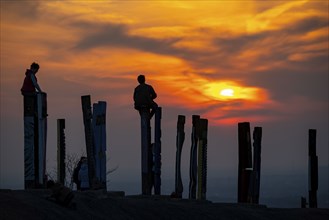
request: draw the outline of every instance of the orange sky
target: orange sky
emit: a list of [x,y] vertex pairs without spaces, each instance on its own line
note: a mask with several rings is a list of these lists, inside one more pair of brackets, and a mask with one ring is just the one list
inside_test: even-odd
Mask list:
[[[112,86],[125,88],[125,80],[135,80],[137,74],[142,73],[146,75],[148,82],[153,84],[159,94],[158,102],[165,106],[178,106],[190,109],[208,108],[214,105],[236,101],[241,103],[240,109],[256,110],[276,107],[276,100],[271,99],[271,91],[260,83],[255,84],[249,79],[269,70],[295,68],[295,61],[304,61],[327,55],[327,42],[322,40],[328,35],[328,26],[323,22],[328,16],[326,8],[329,4],[324,1],[246,1],[242,3],[238,1],[93,1],[80,2],[71,1],[42,1],[33,4],[3,2],[1,7],[11,9],[2,11],[1,34],[3,71],[17,65],[26,68],[33,59],[41,64],[40,77],[41,81],[47,81],[47,76],[52,75],[67,81],[98,88],[107,88],[110,96]],[[236,109],[226,105],[225,108],[219,106],[216,111],[205,111],[205,116],[221,124],[221,120],[215,120],[217,114]],[[104,84],[101,78],[111,78],[122,79],[122,82]],[[229,97],[220,95],[222,89],[234,89],[234,95]],[[21,76],[17,70],[13,78],[20,80]],[[316,28],[306,27],[310,23],[315,21]],[[131,100],[118,101],[126,105],[130,105]],[[298,42],[296,47],[286,46]],[[299,25],[302,29],[305,22],[305,30],[298,30]],[[92,77],[92,83],[85,78]],[[282,54],[283,58],[275,58]]]
[[[146,75],[147,83],[152,84],[158,94],[157,102],[163,107],[164,132],[174,130],[178,114],[186,114],[188,118],[193,114],[198,114],[209,120],[210,126],[234,126],[241,121],[250,121],[255,124],[264,123],[286,123],[295,124],[296,128],[318,126],[328,133],[328,124],[323,124],[328,115],[328,1],[317,0],[293,1],[261,1],[257,0],[235,1],[113,1],[106,0],[84,1],[1,1],[1,86],[0,90],[1,102],[1,146],[9,146],[13,139],[7,132],[22,133],[22,99],[19,90],[22,84],[25,70],[34,61],[39,63],[41,68],[37,76],[42,89],[48,93],[49,126],[54,126],[54,120],[61,117],[69,119],[76,127],[81,122],[80,95],[91,94],[93,101],[103,100],[108,101],[110,126],[121,123],[136,129],[139,123],[133,123],[138,115],[133,108],[132,97],[133,90],[137,84],[136,77],[141,73]],[[79,127],[76,131],[72,145],[83,145],[83,130]],[[328,137],[324,137],[322,143],[328,143]],[[16,120],[17,127],[13,126],[11,120]],[[22,138],[16,144],[18,146],[22,145]],[[57,140],[50,135],[50,142]],[[115,136],[111,141],[118,143]]]

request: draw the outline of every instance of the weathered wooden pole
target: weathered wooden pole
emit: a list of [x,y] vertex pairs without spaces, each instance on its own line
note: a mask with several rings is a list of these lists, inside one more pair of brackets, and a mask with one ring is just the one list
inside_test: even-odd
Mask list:
[[193,115],[192,118],[192,128],[191,141],[190,162],[190,170],[189,175],[190,173],[189,192],[189,199],[196,199],[196,195],[197,177],[197,158],[198,138],[196,134],[196,131],[200,117],[199,115]]
[[46,154],[47,132],[47,93],[35,93],[37,94],[24,95],[24,185],[25,189],[42,187],[45,185],[46,161]]
[[175,192],[173,196],[173,197],[178,198],[182,198],[183,187],[181,173],[181,154],[185,137],[184,127],[185,123],[185,116],[183,115],[178,115],[177,127],[176,146],[176,153],[175,180]]
[[94,103],[93,106],[93,114],[92,125],[94,145],[95,170],[95,176],[99,184],[98,188],[106,189],[106,134],[106,109],[107,103],[104,101],[99,101],[98,103]]
[[150,116],[150,109],[144,107],[140,109],[141,125],[141,154],[142,158],[141,162],[142,168],[142,194],[145,195],[151,195],[152,185],[152,154],[151,137]]
[[160,195],[161,193],[161,126],[162,108],[158,106],[155,112],[155,132],[154,136],[155,140],[154,147],[154,194],[156,195]]
[[262,127],[255,127],[253,133],[253,169],[251,175],[250,187],[248,188],[250,189],[249,196],[250,194],[249,201],[250,203],[259,204],[260,187],[260,183],[261,163],[261,151],[262,131]]
[[39,93],[37,93],[37,136],[38,137],[37,142],[37,162],[36,160],[37,166],[37,183],[40,187],[44,187],[46,183],[46,155],[47,133],[47,115],[48,117],[47,110],[47,94],[43,92]]
[[318,180],[318,158],[316,154],[316,129],[309,129],[309,144],[308,142],[309,148],[309,207],[312,208],[317,208],[317,200]]
[[65,135],[64,131],[65,127],[65,119],[57,119],[57,182],[61,183],[63,186],[65,183],[65,140]]
[[92,120],[92,114],[91,103],[91,99],[90,95],[84,95],[86,96],[81,96],[82,109],[83,113],[83,119],[85,131],[86,151],[87,152],[88,168],[89,179],[90,185],[92,189],[94,188],[95,176],[95,172],[94,151],[93,141]]
[[34,188],[35,186],[35,136],[36,136],[34,127],[35,123],[36,103],[36,96],[34,95],[24,95],[24,187],[25,189]]
[[243,123],[238,123],[238,138],[239,150],[238,161],[239,159],[238,168],[238,203],[247,203],[248,201],[248,195],[250,179],[250,176],[252,164],[251,144],[250,135],[250,123],[248,122],[241,122]]
[[207,184],[207,140],[208,120],[206,119],[200,119],[199,122],[199,126],[197,126],[197,134],[199,142],[198,143],[198,191],[197,198],[201,200],[205,200],[206,198]]

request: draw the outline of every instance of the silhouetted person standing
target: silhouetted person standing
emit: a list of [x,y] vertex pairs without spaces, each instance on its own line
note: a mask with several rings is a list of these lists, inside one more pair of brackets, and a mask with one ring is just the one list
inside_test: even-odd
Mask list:
[[27,69],[25,75],[25,77],[22,88],[21,89],[22,95],[34,95],[37,89],[38,92],[42,92],[40,87],[37,82],[36,73],[38,72],[39,68],[39,64],[33,62],[30,67],[30,69]]
[[25,188],[35,188],[42,187],[46,180],[45,175],[46,140],[47,120],[46,93],[43,92],[37,82],[36,74],[39,69],[39,64],[33,62],[30,67],[25,73],[25,78],[21,90],[21,92],[24,97],[24,166],[25,184]]
[[156,102],[154,102],[154,100],[157,96],[157,95],[152,86],[145,83],[145,76],[143,75],[139,75],[137,79],[139,83],[139,85],[135,88],[134,93],[134,108],[140,112],[142,108],[152,109],[151,110],[150,117],[151,119],[155,112],[155,111],[158,106]]

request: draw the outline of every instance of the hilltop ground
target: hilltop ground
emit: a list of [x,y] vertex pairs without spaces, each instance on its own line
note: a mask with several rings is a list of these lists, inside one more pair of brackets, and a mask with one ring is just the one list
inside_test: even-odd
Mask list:
[[59,205],[53,199],[49,197],[51,193],[49,190],[0,190],[0,219],[5,220],[11,220],[22,219],[26,220],[51,219],[67,219],[71,220],[76,219],[91,219],[95,220],[100,219],[135,219],[139,220],[152,219],[180,219],[184,220],[193,219],[215,219],[224,220],[229,219],[258,220],[274,220],[278,219],[283,220],[287,219],[292,220],[325,220],[329,219],[329,209],[279,209],[269,208],[259,205],[237,204],[214,203],[207,201],[202,201],[182,199],[171,199],[166,196],[119,196],[113,193],[107,193],[100,191],[74,192],[74,198],[69,208]]

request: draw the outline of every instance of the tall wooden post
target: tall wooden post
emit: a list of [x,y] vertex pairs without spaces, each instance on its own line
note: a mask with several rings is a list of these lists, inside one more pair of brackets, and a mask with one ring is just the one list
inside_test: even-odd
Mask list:
[[45,184],[46,172],[46,155],[47,133],[47,115],[48,117],[47,110],[47,94],[43,92],[39,93],[37,93],[37,136],[38,137],[37,142],[37,152],[36,152],[38,156],[36,156],[37,160],[37,170],[38,168],[37,175],[37,183],[40,187],[44,187],[46,183]]
[[176,157],[175,176],[175,192],[173,196],[173,197],[178,198],[182,198],[183,187],[181,173],[181,154],[185,137],[184,127],[185,123],[185,116],[183,115],[178,115],[177,127],[176,146]]
[[150,116],[150,109],[148,108],[143,108],[138,112],[140,112],[141,122],[141,154],[142,158],[141,162],[142,168],[142,194],[145,195],[151,195],[152,183],[152,154],[151,137]]
[[198,115],[193,115],[192,118],[192,130],[191,139],[192,145],[191,143],[190,160],[190,173],[189,192],[189,199],[196,199],[196,195],[197,177],[197,158],[198,138],[196,134],[196,130],[200,119],[200,116]]
[[207,199],[206,198],[207,184],[207,140],[208,120],[206,119],[200,119],[199,122],[199,126],[197,126],[197,134],[199,142],[198,143],[198,191],[197,198],[203,200]]
[[106,109],[107,103],[104,101],[99,101],[98,103],[94,103],[93,106],[93,113],[92,126],[94,145],[94,149],[95,171],[95,176],[98,182],[100,183],[99,188],[107,189],[106,188],[106,134]]
[[32,188],[36,188],[43,187],[45,183],[46,163],[46,153],[47,131],[47,93],[37,93],[30,95],[24,95],[24,185],[25,189]]
[[238,160],[239,158],[238,169],[238,203],[247,203],[248,201],[248,195],[250,179],[250,170],[252,166],[251,144],[250,135],[250,123],[248,122],[244,122],[242,123],[238,123],[238,137],[239,151],[239,155]]
[[57,119],[57,181],[63,185],[65,184],[65,135],[64,131],[65,127],[65,119]]
[[34,95],[24,95],[24,187],[25,189],[34,188],[35,186],[35,162],[34,164],[35,158],[35,131],[34,127],[35,123],[36,103],[36,96]]
[[259,204],[260,187],[260,183],[261,163],[261,149],[262,131],[262,127],[255,127],[253,133],[253,169],[251,174],[251,178],[249,190],[250,190],[249,194],[250,196],[248,201],[255,204]]
[[316,129],[309,129],[309,178],[309,207],[312,208],[317,208],[317,198],[318,180],[318,158],[316,154]]
[[82,109],[83,113],[83,119],[85,131],[85,134],[86,148],[88,163],[89,180],[91,188],[95,187],[94,186],[95,174],[94,153],[93,139],[92,122],[92,114],[91,103],[91,99],[90,95],[85,95],[87,96],[81,96]]
[[154,147],[154,194],[156,195],[160,195],[161,193],[161,126],[162,108],[160,107],[158,107],[155,112],[155,132],[154,136],[155,140]]

